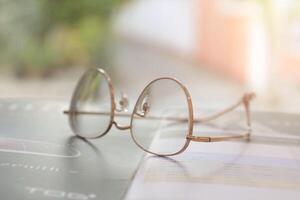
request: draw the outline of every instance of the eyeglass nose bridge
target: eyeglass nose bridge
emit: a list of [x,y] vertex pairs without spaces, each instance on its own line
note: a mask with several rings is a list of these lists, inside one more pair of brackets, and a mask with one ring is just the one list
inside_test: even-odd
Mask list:
[[115,121],[112,122],[112,123],[117,129],[122,130],[127,130],[131,129],[131,126],[130,125],[126,126],[120,125]]
[[[124,112],[127,114],[125,114],[127,117],[128,113],[127,115],[129,104],[129,100],[127,95],[123,92],[121,92],[121,99],[117,102],[116,103],[113,99],[113,112]],[[131,128],[131,126],[130,125],[126,126],[127,125],[121,125],[116,122],[114,118],[115,117],[115,113],[113,115],[112,125],[114,125],[117,129],[122,130],[127,130]]]

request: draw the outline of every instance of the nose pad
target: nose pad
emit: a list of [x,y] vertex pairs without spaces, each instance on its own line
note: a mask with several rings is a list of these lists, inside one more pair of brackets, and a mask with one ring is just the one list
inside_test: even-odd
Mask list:
[[145,116],[149,113],[150,109],[150,106],[148,102],[148,98],[145,98],[142,103],[142,104],[136,112],[137,115],[141,117],[147,117]]
[[146,116],[148,113],[150,109],[150,107],[148,103],[149,102],[144,102],[142,106],[142,109],[143,117],[147,117]]
[[129,100],[126,94],[122,92],[121,95],[121,99],[118,103],[118,106],[120,107],[116,108],[116,111],[121,112],[126,112],[128,111],[129,101]]

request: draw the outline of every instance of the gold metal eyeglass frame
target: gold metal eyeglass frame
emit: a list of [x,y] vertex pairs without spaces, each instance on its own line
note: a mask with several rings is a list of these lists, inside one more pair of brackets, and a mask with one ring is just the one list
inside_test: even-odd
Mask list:
[[[71,121],[72,117],[79,115],[110,115],[110,122],[107,128],[103,133],[98,136],[87,138],[92,139],[101,137],[105,135],[109,132],[113,125],[120,130],[130,130],[131,137],[136,145],[146,152],[159,156],[172,156],[177,155],[185,151],[189,145],[191,141],[196,142],[216,142],[232,140],[239,139],[249,139],[252,130],[251,129],[250,102],[255,96],[254,92],[246,93],[234,104],[228,107],[221,111],[208,116],[202,118],[194,119],[194,115],[192,99],[190,94],[188,90],[181,82],[174,78],[170,77],[162,77],[155,79],[148,84],[142,91],[134,107],[132,114],[124,113],[120,113],[116,114],[116,112],[120,112],[125,111],[124,104],[128,104],[126,97],[119,102],[121,109],[117,108],[117,104],[115,100],[114,90],[112,81],[109,75],[103,69],[97,68],[92,68],[94,69],[87,70],[81,78],[78,83],[75,90],[71,101],[70,110],[64,111],[64,115],[65,114],[69,115],[70,123],[71,128],[75,135],[82,137],[84,137],[77,133],[73,123]],[[186,141],[184,146],[177,152],[170,154],[162,154],[156,153],[146,149],[137,142],[134,136],[132,131],[132,127],[134,115],[138,115],[142,117],[140,114],[137,114],[137,105],[147,88],[155,82],[160,80],[170,80],[176,82],[185,93],[189,111],[189,119],[177,117],[168,117],[163,119],[166,119],[180,122],[184,122],[188,121],[188,132],[186,136]],[[75,93],[79,88],[84,80],[85,75],[91,72],[92,70],[104,76],[108,84],[109,88],[111,105],[111,109],[110,113],[106,112],[93,112],[77,111],[73,109],[76,103]],[[193,125],[196,123],[204,123],[209,122],[222,116],[231,111],[242,105],[243,105],[245,109],[247,130],[243,133],[237,134],[218,136],[197,136],[193,135]],[[125,126],[118,124],[115,120],[115,116],[127,117],[131,117],[130,125]],[[147,119],[153,120],[162,119],[158,116],[147,116]]]

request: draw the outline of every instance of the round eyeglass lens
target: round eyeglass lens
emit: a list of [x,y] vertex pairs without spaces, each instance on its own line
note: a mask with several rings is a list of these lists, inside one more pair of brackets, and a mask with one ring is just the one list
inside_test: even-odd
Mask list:
[[109,129],[111,125],[112,113],[112,108],[111,95],[108,78],[104,71],[97,69],[93,69],[86,72],[83,76],[79,82],[72,99],[70,111],[70,120],[71,126],[75,134],[87,138],[93,138],[98,137],[106,133]]
[[169,78],[161,78],[150,83],[144,90],[140,96],[135,106],[131,121],[131,133],[132,137],[138,146],[147,152],[158,155],[167,156],[178,154],[185,149],[188,144],[187,136],[192,125],[190,115],[192,119],[192,109],[188,109],[192,106],[188,98],[188,92],[180,83],[173,79]]

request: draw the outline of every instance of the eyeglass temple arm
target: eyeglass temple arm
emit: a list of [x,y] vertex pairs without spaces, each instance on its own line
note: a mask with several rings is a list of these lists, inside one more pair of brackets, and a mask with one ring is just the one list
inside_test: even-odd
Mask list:
[[237,135],[233,135],[217,136],[206,137],[198,136],[187,136],[187,139],[190,139],[191,141],[198,142],[215,142],[226,141],[233,140],[244,139],[248,139],[250,137],[251,133],[251,131],[247,131],[247,132]]
[[223,116],[224,115],[232,111],[241,105],[244,104],[245,110],[246,111],[247,125],[251,126],[250,111],[250,101],[253,100],[256,95],[254,94],[256,93],[250,92],[252,93],[248,93],[244,94],[242,98],[236,103],[221,111],[205,117],[197,119],[194,119],[194,123],[203,123],[208,122]]
[[247,93],[235,104],[222,111],[206,117],[204,118],[194,120],[194,123],[204,123],[218,118],[232,111],[242,104],[244,104],[246,115],[247,125],[248,130],[238,135],[229,135],[219,136],[203,137],[195,136],[191,135],[186,138],[192,140],[190,141],[201,142],[215,142],[231,140],[240,139],[248,139],[251,134],[251,126],[250,105],[250,101],[255,98],[255,93],[250,92],[252,93]]

